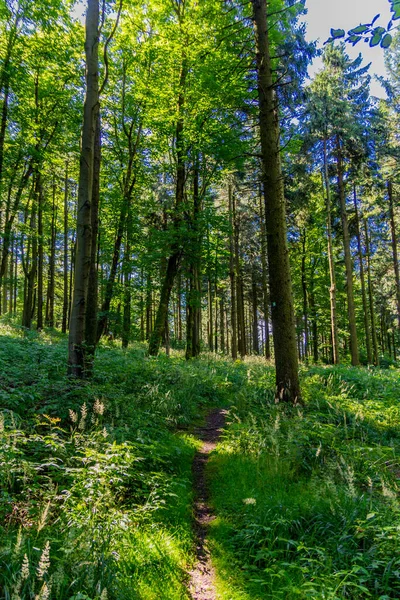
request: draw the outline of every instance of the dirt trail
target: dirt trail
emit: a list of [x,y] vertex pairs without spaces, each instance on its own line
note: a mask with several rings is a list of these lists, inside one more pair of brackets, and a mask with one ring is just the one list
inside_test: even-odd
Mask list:
[[195,492],[194,525],[197,542],[197,547],[196,551],[197,561],[193,570],[189,573],[190,577],[189,588],[192,600],[216,600],[216,593],[214,579],[214,571],[207,546],[206,536],[209,524],[215,518],[208,504],[209,497],[205,475],[205,470],[209,455],[215,448],[225,422],[227,411],[222,409],[216,409],[208,414],[205,427],[196,429],[196,434],[202,442],[202,446],[195,456],[193,464],[194,488]]

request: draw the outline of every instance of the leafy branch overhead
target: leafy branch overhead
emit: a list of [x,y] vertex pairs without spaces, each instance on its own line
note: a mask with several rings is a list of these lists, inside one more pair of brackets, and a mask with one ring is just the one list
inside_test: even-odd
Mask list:
[[393,38],[391,32],[398,27],[393,23],[400,18],[400,0],[389,0],[391,6],[390,8],[392,15],[390,20],[386,27],[375,25],[380,17],[380,13],[375,16],[371,23],[361,24],[347,32],[347,38],[345,29],[331,29],[331,36],[324,44],[333,42],[344,37],[346,42],[350,43],[354,46],[361,41],[368,43],[370,47],[379,46],[385,50],[391,46]]

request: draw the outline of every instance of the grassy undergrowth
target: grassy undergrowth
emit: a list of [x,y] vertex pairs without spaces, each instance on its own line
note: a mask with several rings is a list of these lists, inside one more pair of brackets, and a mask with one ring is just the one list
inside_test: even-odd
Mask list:
[[208,475],[217,519],[212,523],[211,545],[218,576],[219,600],[375,598],[400,598],[400,513],[398,481],[400,474],[400,380],[397,370],[314,367],[302,372],[305,407],[276,406],[273,400],[273,371],[260,358],[241,363],[208,356],[186,364],[181,354],[149,360],[141,346],[125,351],[111,345],[99,348],[92,382],[80,384],[65,377],[66,339],[54,332],[30,334],[4,324],[0,326],[0,600],[115,600],[188,599],[186,572],[194,558],[191,463],[198,444],[190,429],[210,407],[231,406],[228,430],[210,461]]
[[246,391],[237,396],[226,435],[211,459],[208,474],[217,517],[212,530],[212,546],[219,575],[220,600],[291,599],[332,599],[400,598],[400,513],[399,490],[400,466],[400,377],[396,370],[355,369],[348,367],[315,367],[304,372],[302,377],[305,406],[294,408],[273,404],[272,374],[257,364],[249,364]]
[[65,377],[66,340],[54,333],[31,334],[3,325],[0,331],[0,599],[30,599],[84,600],[91,599],[181,599],[188,598],[185,583],[186,571],[193,558],[193,540],[191,526],[192,485],[191,465],[197,441],[184,430],[209,407],[225,403],[246,378],[246,370],[243,366],[205,359],[187,365],[182,357],[147,359],[141,346],[125,352],[116,347],[102,347],[98,353],[93,381],[82,386]]

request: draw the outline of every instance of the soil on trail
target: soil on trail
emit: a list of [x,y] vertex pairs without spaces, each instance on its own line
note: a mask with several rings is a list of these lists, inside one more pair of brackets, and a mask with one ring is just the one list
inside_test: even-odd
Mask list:
[[196,537],[196,553],[197,561],[193,570],[189,573],[190,577],[189,590],[193,600],[216,600],[216,593],[214,579],[214,572],[207,546],[207,530],[211,521],[215,518],[208,504],[208,494],[205,470],[209,455],[215,448],[225,422],[227,411],[222,409],[216,409],[208,414],[205,427],[196,429],[195,433],[203,443],[200,449],[195,456],[193,464],[194,487],[195,493],[194,518],[194,525]]

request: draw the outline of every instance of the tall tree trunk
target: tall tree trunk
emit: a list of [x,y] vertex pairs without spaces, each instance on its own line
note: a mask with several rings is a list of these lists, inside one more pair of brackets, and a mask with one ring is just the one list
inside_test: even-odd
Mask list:
[[330,319],[332,344],[333,364],[339,364],[340,360],[339,353],[339,345],[338,334],[337,315],[336,292],[336,280],[335,263],[333,247],[332,224],[331,201],[331,190],[328,170],[327,147],[327,140],[325,137],[324,142],[324,158],[323,181],[325,183],[327,218],[327,232],[328,254],[330,285]]
[[51,229],[50,243],[49,264],[46,311],[46,324],[50,327],[54,327],[54,313],[55,291],[55,264],[56,242],[56,186],[53,180],[52,210]]
[[367,359],[368,364],[372,364],[372,354],[370,330],[369,326],[368,309],[365,281],[364,264],[364,260],[362,248],[359,221],[358,205],[356,187],[354,186],[354,198],[355,216],[355,220],[357,243],[360,267],[360,278],[362,294],[363,313],[365,334],[366,341]]
[[233,214],[234,236],[234,250],[235,262],[236,284],[236,299],[237,321],[238,349],[239,354],[243,359],[246,355],[246,342],[245,313],[243,289],[243,283],[241,269],[240,242],[240,231],[239,218],[237,212],[237,207],[235,197],[233,197]]
[[269,324],[269,304],[268,281],[267,256],[267,249],[266,226],[264,212],[262,191],[260,189],[260,217],[261,239],[261,253],[262,275],[263,302],[264,322],[264,354],[267,361],[271,358]]
[[214,348],[213,319],[213,304],[212,289],[212,285],[210,275],[208,276],[207,285],[208,294],[207,297],[208,321],[207,325],[208,333],[208,347],[210,352],[214,352]]
[[225,353],[226,349],[225,348],[225,308],[224,293],[222,289],[220,289],[220,301],[219,305],[220,311],[220,317],[219,321],[220,329],[220,348],[222,353]]
[[374,364],[377,366],[379,365],[379,355],[376,322],[374,303],[374,293],[372,281],[371,270],[370,244],[369,237],[368,224],[366,218],[364,221],[365,244],[366,246],[366,259],[368,287],[368,291],[370,308],[371,326],[372,340],[372,344]]
[[98,51],[99,35],[99,0],[88,0],[86,19],[86,36],[85,43],[86,65],[86,92],[83,121],[78,196],[77,229],[77,242],[75,262],[74,288],[70,323],[68,367],[68,374],[82,379],[85,375],[85,344],[87,300],[91,259],[92,233],[91,206],[92,201],[94,166],[94,152],[95,134],[97,122],[97,113],[99,109]]
[[253,312],[252,341],[253,351],[257,356],[260,352],[259,344],[258,321],[258,306],[257,287],[256,266],[254,262],[252,270],[252,304]]
[[43,284],[44,249],[43,228],[43,206],[44,202],[42,181],[40,172],[37,175],[38,197],[38,254],[37,277],[37,329],[39,330],[43,329],[43,293],[44,289]]
[[284,189],[280,157],[280,133],[277,102],[271,64],[267,8],[265,0],[252,0],[256,37],[257,55],[256,53],[259,105],[259,119],[262,157],[262,177],[265,196],[265,217],[266,221],[270,288],[276,371],[276,396],[279,401],[299,402],[301,398],[299,378],[291,279],[287,243]]
[[[37,207],[39,191],[39,184],[37,179],[35,185],[34,199],[30,217],[29,227],[31,232],[31,243],[28,242],[28,247],[25,260],[23,260],[23,268],[25,275],[26,293],[24,297],[24,301],[22,321],[22,326],[28,329],[31,328],[33,313],[34,303],[35,285],[37,272],[38,252],[37,225]],[[22,248],[21,256],[24,258],[24,249]]]
[[351,364],[354,366],[359,366],[358,342],[357,336],[355,310],[353,286],[353,268],[350,245],[350,236],[349,234],[346,201],[344,178],[344,173],[342,151],[340,138],[337,135],[336,140],[337,162],[338,186],[342,227],[345,264],[346,280],[347,303],[350,341]]
[[[8,288],[9,292],[8,301],[8,312],[10,316],[12,315],[13,301],[14,274],[14,240],[12,240],[11,245],[9,261],[9,275]],[[15,248],[16,250],[16,243]],[[7,311],[7,306],[6,309]]]
[[236,274],[235,251],[235,244],[234,240],[235,232],[235,201],[232,183],[229,181],[228,188],[229,209],[230,229],[230,277],[231,299],[231,329],[232,331],[231,346],[232,359],[237,359],[237,354],[238,350],[237,345],[237,291]]
[[101,149],[101,122],[100,111],[97,109],[95,128],[93,158],[93,171],[91,201],[91,238],[90,261],[87,297],[85,327],[85,369],[89,375],[93,369],[93,363],[96,346],[98,341],[97,330],[98,296],[98,268],[97,259],[98,253],[100,189]]
[[18,250],[17,239],[15,242],[15,266],[14,279],[13,300],[13,315],[16,316],[17,312],[17,308],[18,286]]
[[314,278],[314,268],[311,269],[310,286],[310,294],[309,298],[310,308],[310,313],[312,333],[313,345],[313,357],[314,363],[317,363],[319,359],[318,334],[318,326],[316,306],[315,301]]
[[302,247],[301,277],[302,284],[303,302],[303,313],[304,335],[304,357],[307,362],[308,357],[309,347],[309,334],[308,311],[308,293],[307,286],[306,263],[306,230],[304,227],[301,235]]
[[388,191],[389,207],[389,211],[390,225],[392,241],[392,248],[394,271],[395,275],[396,295],[397,317],[399,330],[400,328],[400,282],[399,261],[398,256],[397,235],[396,230],[394,208],[393,193],[393,189],[392,182],[388,180],[387,187]]
[[[129,343],[131,323],[131,255],[132,233],[132,209],[129,205],[128,211],[126,229],[126,245],[124,255],[123,268],[124,290],[122,337],[122,347],[127,348]],[[143,315],[142,310],[140,315]]]
[[65,167],[64,194],[64,232],[63,230],[64,238],[64,245],[63,249],[64,253],[63,264],[63,298],[62,321],[62,333],[66,333],[67,329],[69,301],[68,285],[68,192],[69,194],[68,185],[68,161]]
[[200,280],[201,264],[202,236],[200,228],[201,201],[199,187],[199,168],[196,164],[193,174],[193,206],[191,250],[189,258],[189,283],[187,301],[187,329],[186,352],[186,359],[197,357],[200,353],[201,302],[201,284]]
[[180,88],[177,111],[178,115],[177,120],[175,137],[176,155],[176,186],[174,216],[173,217],[174,235],[177,239],[173,243],[171,247],[171,254],[168,260],[166,272],[161,290],[159,303],[154,327],[149,344],[149,356],[155,356],[158,354],[168,315],[168,309],[170,297],[175,278],[179,269],[182,252],[181,244],[179,240],[181,236],[182,220],[181,212],[184,199],[186,172],[185,160],[184,115],[183,115],[185,96],[184,97],[186,79],[188,71],[187,61],[184,54],[183,58],[180,77]]

